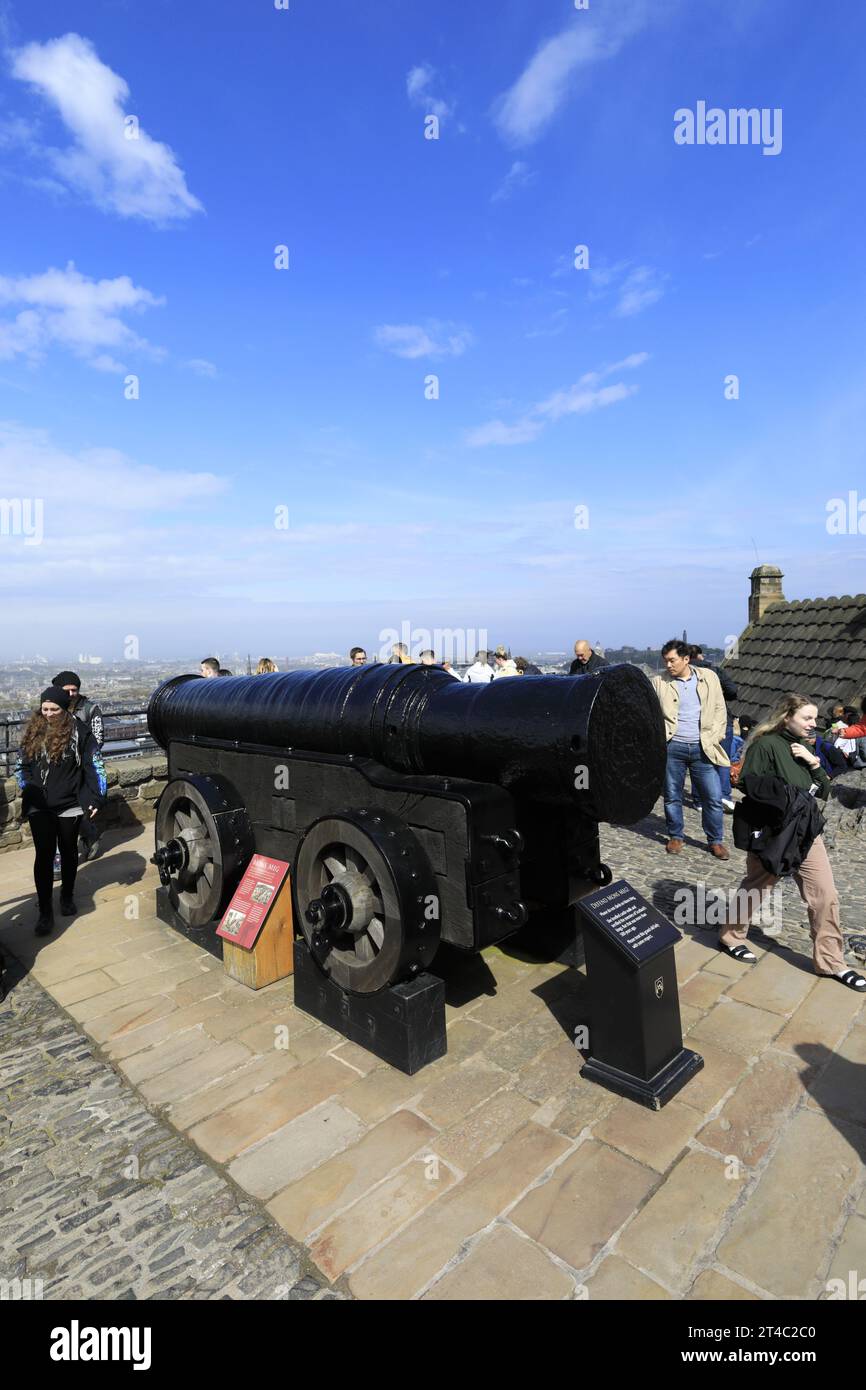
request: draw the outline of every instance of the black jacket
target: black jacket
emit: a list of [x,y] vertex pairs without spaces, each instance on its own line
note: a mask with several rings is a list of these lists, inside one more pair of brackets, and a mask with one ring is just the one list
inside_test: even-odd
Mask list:
[[55,762],[49,762],[44,753],[36,758],[26,758],[19,748],[15,777],[22,792],[22,816],[37,810],[50,810],[57,813],[79,806],[85,812],[104,803],[107,786],[105,770],[100,751],[95,739],[76,719],[72,727],[72,737],[64,756]]
[[104,741],[104,728],[102,712],[100,706],[87,697],[79,695],[78,702],[73,711],[76,717],[93,736],[99,748],[102,748]]
[[608,667],[608,662],[600,656],[593,650],[590,658],[584,665],[575,657],[570,666],[569,674],[574,675],[591,674]]
[[726,703],[729,704],[737,698],[738,691],[738,687],[726,672],[706,661],[700,661],[692,664],[714,672],[720,681],[723,697]]
[[776,776],[752,774],[741,779],[738,785],[746,795],[734,812],[733,836],[736,847],[757,855],[765,869],[779,878],[797,871],[826,822],[814,796]]

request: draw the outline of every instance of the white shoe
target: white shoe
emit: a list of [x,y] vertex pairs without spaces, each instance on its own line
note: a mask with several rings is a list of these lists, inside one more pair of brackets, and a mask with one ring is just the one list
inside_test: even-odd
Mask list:
[[735,809],[735,804],[732,799],[726,798],[722,798],[722,804],[725,812],[729,813],[733,813]]

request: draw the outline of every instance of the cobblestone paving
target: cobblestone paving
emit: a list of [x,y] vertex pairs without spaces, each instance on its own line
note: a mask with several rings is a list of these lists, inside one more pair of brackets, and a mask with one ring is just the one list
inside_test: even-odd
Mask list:
[[[708,853],[699,812],[687,806],[684,810],[685,848],[677,857],[665,853],[666,833],[662,802],[658,802],[651,816],[633,827],[621,828],[604,825],[600,828],[602,856],[612,869],[615,878],[625,878],[676,923],[677,891],[704,883],[707,892],[712,888],[730,890],[738,887],[745,869],[746,855],[733,845],[731,816],[725,815],[725,843],[730,851],[730,861],[718,861]],[[855,966],[866,959],[866,847],[863,836],[841,826],[830,839],[825,838],[839,896],[847,959]],[[811,941],[807,910],[792,879],[782,883],[783,920],[767,934],[792,950],[811,957]],[[701,939],[711,942],[717,933],[717,926],[680,925],[687,936],[698,933]]]
[[256,1201],[249,1199],[199,1157],[190,1145],[149,1113],[133,1089],[94,1053],[93,1045],[16,962],[10,962],[8,997],[0,1005],[0,1281],[41,1280],[45,1299],[236,1299],[296,1300],[335,1296],[313,1275],[301,1252]]

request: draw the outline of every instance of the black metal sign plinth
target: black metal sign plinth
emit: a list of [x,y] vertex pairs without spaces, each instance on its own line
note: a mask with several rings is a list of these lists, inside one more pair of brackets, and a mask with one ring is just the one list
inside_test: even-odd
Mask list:
[[315,963],[304,940],[296,939],[294,945],[294,1005],[405,1073],[412,1074],[447,1053],[444,980],[422,973],[411,981],[387,987],[373,994],[357,995],[346,992],[326,977]]
[[698,1054],[682,1047],[677,1056],[655,1076],[646,1081],[597,1060],[590,1056],[581,1071],[582,1076],[603,1086],[616,1093],[658,1111],[683,1088],[687,1083],[704,1065],[703,1058]]
[[683,1048],[674,951],[681,933],[624,880],[619,880],[584,897],[578,904],[583,924],[589,995],[589,1055],[581,1075],[653,1109],[661,1109],[704,1065],[700,1055]]

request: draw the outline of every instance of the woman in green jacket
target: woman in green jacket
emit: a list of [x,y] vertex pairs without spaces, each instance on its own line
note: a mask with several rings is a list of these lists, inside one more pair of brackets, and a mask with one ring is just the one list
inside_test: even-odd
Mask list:
[[[738,785],[749,775],[777,776],[791,785],[825,799],[831,784],[817,757],[803,740],[813,733],[817,722],[817,707],[803,695],[787,695],[769,717],[752,731],[746,747]],[[839,900],[823,836],[818,835],[793,877],[808,910],[813,947],[813,961],[816,974],[833,977],[858,992],[866,992],[866,979],[845,965],[843,936],[839,916]],[[728,921],[719,934],[719,948],[740,960],[753,964],[757,958],[745,945],[750,921],[759,913],[763,893],[777,885],[779,878],[766,870],[757,854],[747,853],[747,871],[736,893],[735,922]]]

